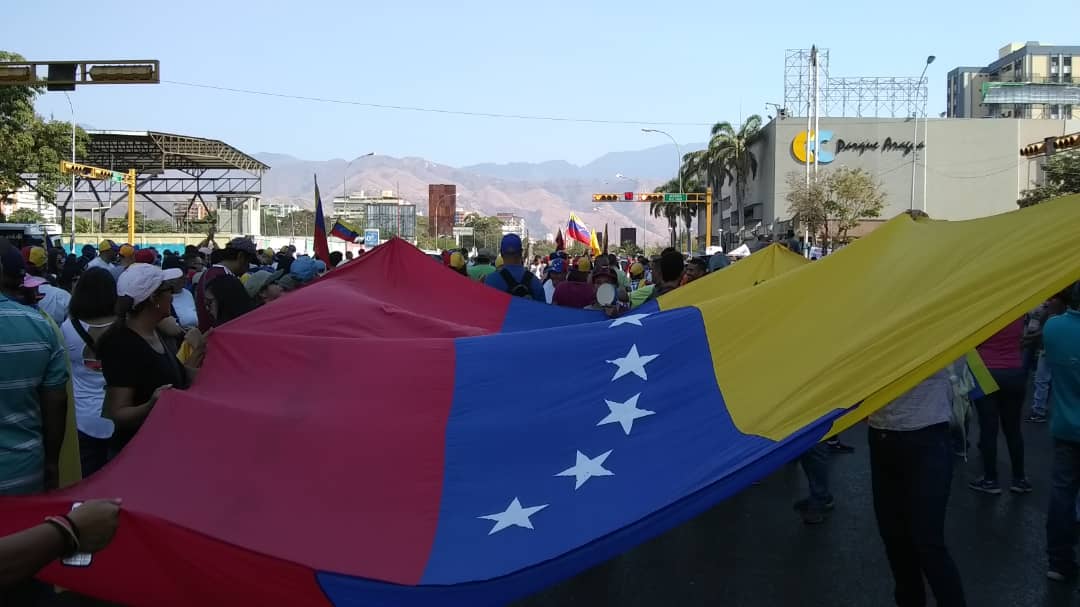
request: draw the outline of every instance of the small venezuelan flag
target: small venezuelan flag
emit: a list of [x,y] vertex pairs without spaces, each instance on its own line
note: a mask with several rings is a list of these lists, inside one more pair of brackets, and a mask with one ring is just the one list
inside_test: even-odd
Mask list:
[[331,235],[348,242],[354,242],[358,239],[360,235],[358,231],[354,226],[339,219],[335,221],[331,231]]

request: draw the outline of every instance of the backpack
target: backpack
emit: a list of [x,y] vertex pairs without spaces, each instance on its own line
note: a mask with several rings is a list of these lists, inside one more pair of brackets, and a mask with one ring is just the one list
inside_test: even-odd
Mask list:
[[523,275],[521,282],[516,281],[507,269],[503,269],[498,272],[506,283],[508,288],[507,292],[512,296],[533,299],[531,284],[534,277],[530,272],[526,271]]

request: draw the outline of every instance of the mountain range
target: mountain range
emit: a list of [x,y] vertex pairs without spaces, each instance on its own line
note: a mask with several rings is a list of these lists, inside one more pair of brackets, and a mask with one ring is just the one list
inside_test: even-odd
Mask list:
[[[317,174],[326,214],[333,216],[332,199],[343,191],[373,193],[390,190],[416,204],[418,212],[426,214],[428,185],[434,183],[457,184],[458,207],[488,215],[506,211],[524,217],[532,236],[543,238],[566,225],[570,212],[575,212],[590,226],[600,228],[607,224],[615,233],[622,227],[640,227],[645,210],[642,203],[592,203],[592,194],[599,192],[650,191],[670,178],[676,171],[676,148],[671,144],[642,150],[608,153],[585,165],[577,165],[561,160],[533,163],[481,164],[463,167],[454,167],[414,157],[400,158],[385,156],[360,157],[351,161],[340,159],[321,161],[303,160],[281,153],[261,153],[254,156],[271,167],[263,179],[263,201],[268,202],[291,202],[309,209],[313,208],[315,178]],[[666,226],[658,219],[648,217],[649,240],[666,238]],[[683,146],[684,151],[701,149],[705,144]]]

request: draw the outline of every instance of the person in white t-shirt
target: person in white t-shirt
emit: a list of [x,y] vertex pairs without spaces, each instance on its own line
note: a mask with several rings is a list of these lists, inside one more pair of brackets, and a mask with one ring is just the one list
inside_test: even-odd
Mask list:
[[113,241],[107,239],[100,242],[98,249],[100,254],[87,264],[87,269],[96,268],[101,268],[109,271],[115,280],[123,270],[123,268],[115,264],[118,256],[119,248]]
[[47,252],[43,247],[35,246],[25,249],[26,274],[47,280],[37,288],[42,298],[37,302],[38,307],[49,315],[58,325],[63,323],[67,316],[70,299],[70,293],[50,283],[45,274],[47,263]]
[[544,281],[543,287],[547,303],[551,304],[555,289],[557,285],[566,279],[566,267],[565,260],[561,258],[553,258],[548,267],[548,273],[547,280]]
[[61,327],[70,364],[83,479],[92,474],[105,465],[111,455],[110,440],[114,432],[113,422],[101,416],[106,386],[95,348],[99,338],[115,323],[116,283],[110,272],[102,268],[88,268],[77,282],[72,295],[68,318]]

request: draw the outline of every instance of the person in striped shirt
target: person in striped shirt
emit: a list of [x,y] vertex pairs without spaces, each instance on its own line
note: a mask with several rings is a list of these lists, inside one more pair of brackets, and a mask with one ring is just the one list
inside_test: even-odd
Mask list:
[[0,495],[21,495],[39,492],[57,487],[60,449],[63,441],[67,409],[66,387],[68,374],[64,348],[48,320],[37,310],[23,303],[24,290],[36,286],[35,278],[27,275],[21,253],[5,240],[0,239],[0,332],[4,338],[0,346]]

